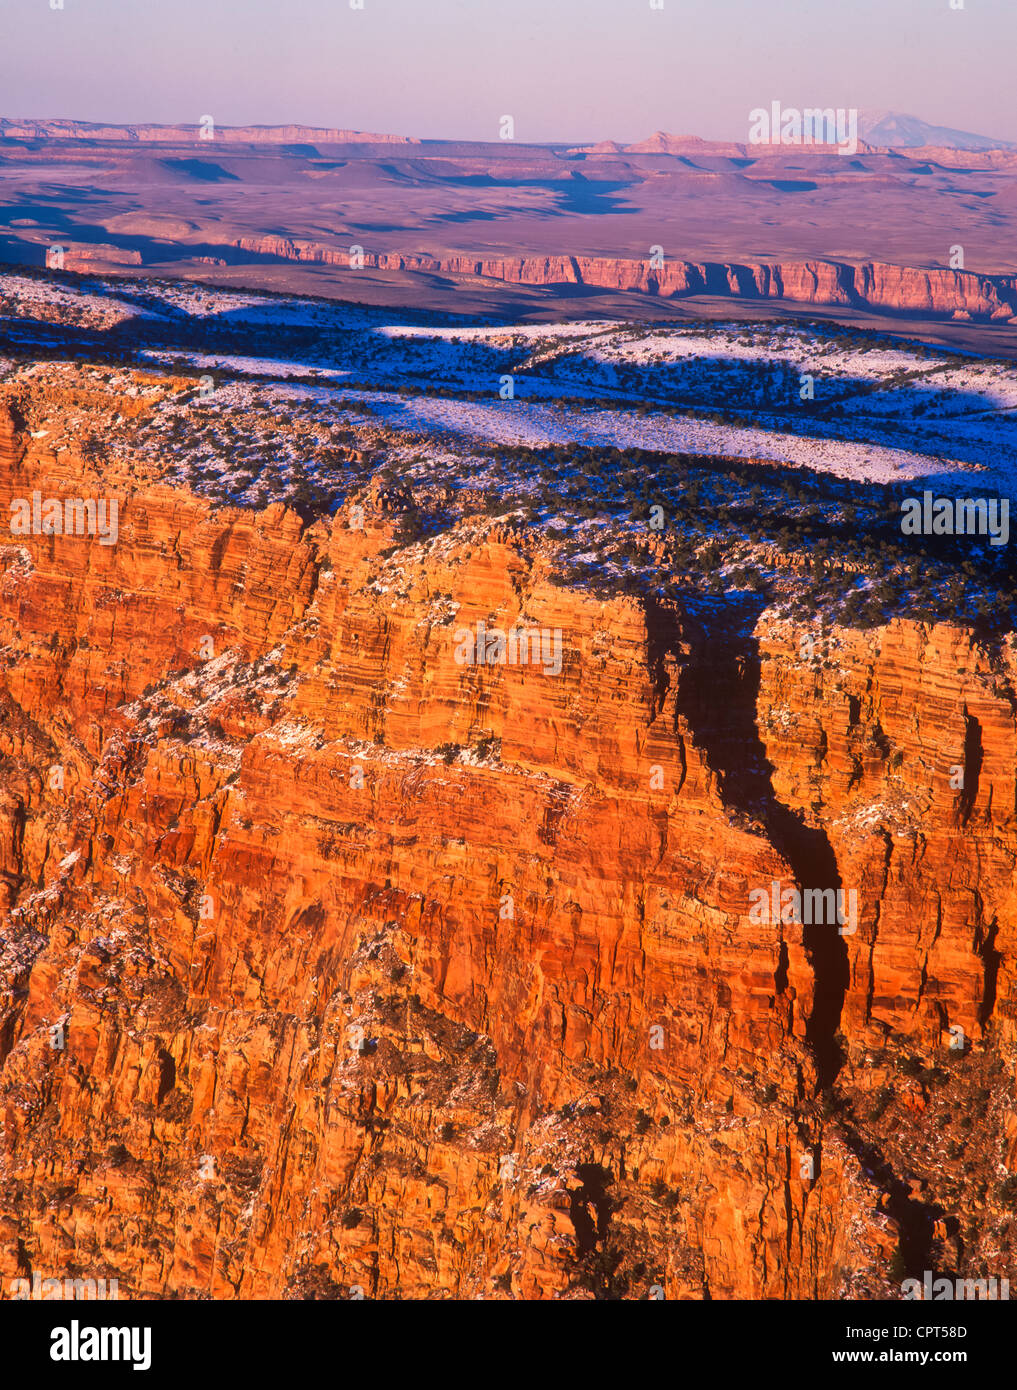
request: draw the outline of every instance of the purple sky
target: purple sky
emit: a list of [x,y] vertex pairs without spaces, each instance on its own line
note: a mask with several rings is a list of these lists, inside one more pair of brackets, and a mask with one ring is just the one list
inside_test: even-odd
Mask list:
[[1017,42],[1017,0],[964,0],[960,10],[945,0],[663,0],[652,10],[650,0],[363,0],[363,10],[350,9],[350,0],[62,0],[2,0],[0,59],[1,116],[188,123],[210,113],[219,124],[284,123],[348,127],[428,137],[497,138],[499,117],[512,114],[518,140],[637,140],[658,129],[745,141],[749,109],[770,104],[887,108],[945,125],[1017,141],[1013,65]]

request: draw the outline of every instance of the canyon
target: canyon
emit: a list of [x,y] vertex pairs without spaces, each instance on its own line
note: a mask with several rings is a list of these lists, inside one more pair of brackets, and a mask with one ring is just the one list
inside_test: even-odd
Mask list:
[[[341,448],[349,480],[334,504],[238,505],[227,488],[188,489],[155,455],[93,447],[194,391],[195,376],[129,368],[104,383],[60,362],[0,381],[0,518],[16,497],[106,497],[118,501],[118,544],[79,535],[0,535],[0,893],[0,1289],[22,1278],[117,1277],[123,1298],[895,1299],[909,1275],[1005,1276],[1014,1269],[1017,1156],[1017,644],[962,621],[893,616],[875,625],[809,622],[763,600],[751,610],[634,590],[610,571],[585,584],[562,561],[562,536],[442,483],[409,485],[370,463],[366,429]],[[750,894],[774,882],[857,891],[857,931],[752,919]],[[478,625],[561,630],[562,668],[458,663],[453,634]],[[647,565],[673,573],[681,564],[669,534],[640,542]],[[970,280],[964,301],[994,308],[1013,288]],[[874,266],[853,279],[877,296],[887,271]]]
[[1017,292],[1012,259],[1017,152],[1013,149],[861,144],[851,159],[830,148],[712,141],[663,133],[635,143],[541,144],[515,139],[447,140],[299,126],[220,126],[205,117],[191,125],[106,125],[54,120],[0,120],[0,260],[23,266],[52,265],[82,274],[172,277],[226,287],[323,296],[415,312],[472,314],[487,322],[562,322],[574,318],[723,318],[747,312],[783,317],[821,310],[826,318],[1012,357],[1017,348]]

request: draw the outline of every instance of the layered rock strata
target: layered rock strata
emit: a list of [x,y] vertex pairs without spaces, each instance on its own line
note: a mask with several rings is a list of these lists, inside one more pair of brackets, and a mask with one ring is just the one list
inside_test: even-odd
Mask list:
[[[997,1178],[1014,1167],[1015,680],[1013,650],[985,651],[964,630],[899,623],[867,633],[834,632],[831,649],[803,654],[802,632],[765,617],[742,649],[716,644],[679,609],[562,585],[549,546],[507,526],[467,519],[436,532],[405,498],[375,489],[313,524],[279,505],[246,513],[39,447],[6,412],[0,415],[0,517],[14,497],[117,497],[118,545],[75,534],[9,537],[0,578],[0,869],[5,905],[0,976],[0,1276],[111,1276],[136,1297],[679,1298],[896,1296],[903,1268],[1010,1259],[1014,1236]],[[826,867],[860,902],[854,934],[752,918],[750,893],[773,883],[808,885]],[[463,629],[559,633],[561,666],[457,661]],[[937,1171],[921,1118],[939,1104],[922,1066],[947,1075],[960,1154]]]
[[[992,276],[937,267],[912,267],[876,262],[851,263],[823,260],[775,263],[697,263],[666,258],[660,266],[649,260],[564,255],[490,258],[454,254],[438,256],[362,252],[362,266],[389,271],[429,272],[487,278],[529,285],[578,285],[664,297],[705,296],[755,300],[778,299],[798,303],[1006,320],[1017,316],[1017,278],[1010,276]],[[293,260],[344,266],[352,265],[351,250],[271,235],[237,238],[230,244],[241,250]]]

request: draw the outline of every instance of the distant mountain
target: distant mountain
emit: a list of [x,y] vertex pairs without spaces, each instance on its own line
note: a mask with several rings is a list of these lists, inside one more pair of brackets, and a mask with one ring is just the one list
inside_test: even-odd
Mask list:
[[[929,123],[916,117],[887,110],[861,110],[858,121],[858,135],[862,148],[913,148],[936,146],[966,151],[1017,150],[1017,143]],[[573,153],[600,154],[612,153],[689,155],[697,153],[705,155],[730,155],[759,154],[760,150],[754,146],[709,140],[693,135],[657,131],[650,137],[634,143],[621,143],[609,140],[572,148]]]
[[1017,149],[1017,143],[930,124],[914,116],[885,111],[864,111],[859,114],[858,134],[867,145],[897,148],[912,148],[924,146],[938,146],[968,150]]

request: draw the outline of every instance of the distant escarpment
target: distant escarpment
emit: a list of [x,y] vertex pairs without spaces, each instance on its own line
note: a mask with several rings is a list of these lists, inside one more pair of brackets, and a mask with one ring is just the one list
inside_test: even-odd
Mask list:
[[[778,299],[798,303],[1000,320],[1017,317],[1017,277],[984,275],[945,268],[918,268],[871,261],[855,265],[840,261],[816,260],[772,264],[689,262],[665,258],[659,266],[648,260],[574,256],[535,256],[488,258],[454,254],[438,256],[363,252],[362,265],[379,269],[482,277],[529,285],[577,285],[665,297],[704,296],[754,300]],[[345,266],[351,265],[351,250],[272,235],[236,238],[231,244],[238,249],[289,260]]]
[[235,126],[213,125],[204,117],[201,123],[189,124],[169,124],[139,123],[116,125],[61,119],[27,120],[0,119],[0,140],[24,141],[29,140],[47,141],[135,143],[189,145],[198,140],[215,140],[231,144],[268,144],[283,145],[312,142],[331,144],[363,143],[370,144],[417,145],[420,141],[411,137],[364,132],[347,129],[310,127],[301,125],[266,126],[262,125]]
[[[964,628],[894,621],[863,633],[834,628],[816,649],[768,611],[739,640],[717,641],[681,606],[563,584],[552,545],[506,523],[470,517],[439,526],[399,492],[368,488],[333,515],[308,521],[280,504],[245,512],[44,448],[5,413],[0,421],[0,516],[15,498],[116,498],[118,544],[76,534],[0,536],[0,888],[0,1287],[30,1274],[117,1276],[122,1297],[667,1298],[899,1297],[901,1273],[929,1269],[1012,1274],[1017,1000],[1017,707],[1013,647],[986,650]],[[848,931],[753,913],[752,895],[775,885],[855,893]],[[554,663],[463,660],[464,630],[550,633]]]

